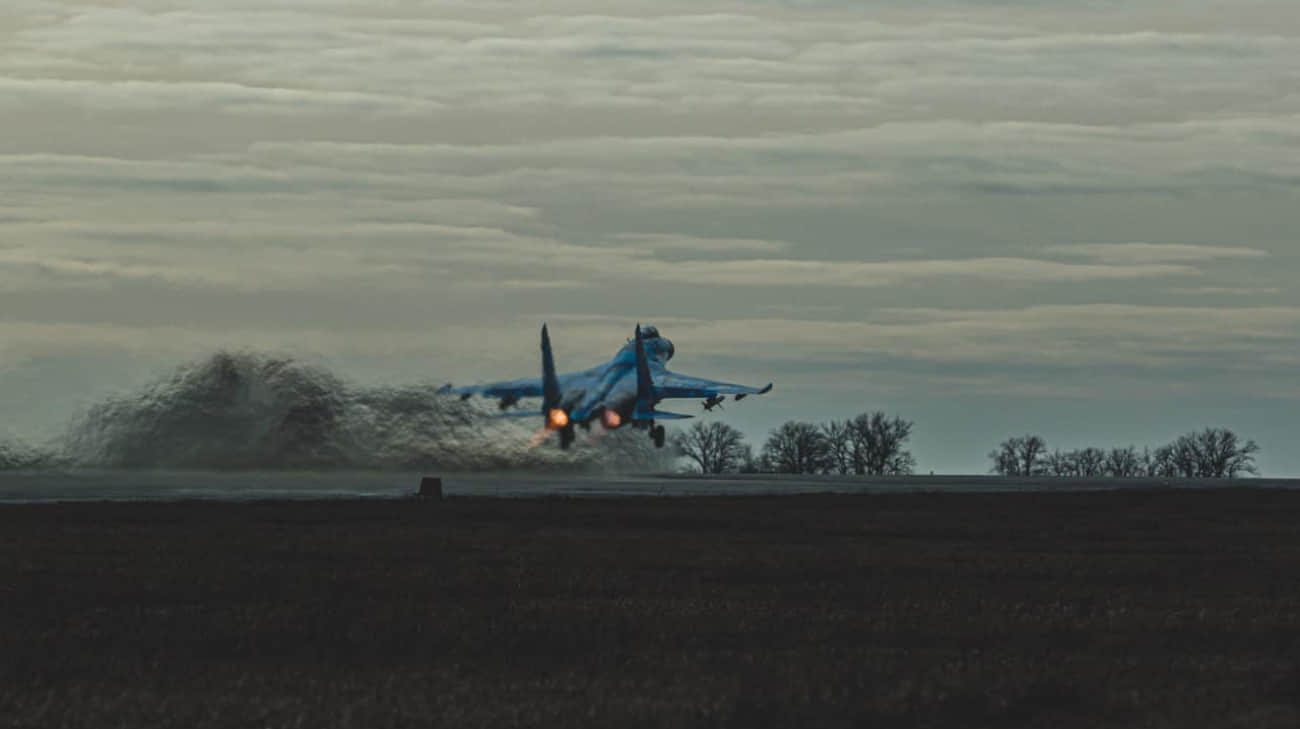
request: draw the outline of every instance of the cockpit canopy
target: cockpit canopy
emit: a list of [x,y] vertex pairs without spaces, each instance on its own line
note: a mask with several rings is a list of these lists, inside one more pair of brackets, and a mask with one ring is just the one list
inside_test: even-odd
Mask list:
[[657,328],[652,325],[643,325],[641,329],[641,335],[647,354],[661,361],[667,361],[675,355],[675,348],[671,341],[661,336]]

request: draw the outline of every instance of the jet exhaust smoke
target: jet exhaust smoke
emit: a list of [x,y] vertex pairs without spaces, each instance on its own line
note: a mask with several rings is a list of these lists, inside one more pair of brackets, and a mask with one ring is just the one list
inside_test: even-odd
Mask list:
[[7,470],[26,470],[43,468],[54,464],[55,460],[54,454],[48,450],[38,449],[18,441],[10,440],[0,441],[0,471]]
[[88,409],[46,453],[15,444],[0,444],[0,468],[35,468],[44,467],[243,469],[439,469],[451,471],[530,470],[594,471],[667,469],[671,455],[655,451],[644,433],[612,433],[596,446],[567,449],[529,446],[536,422],[492,417],[475,404],[437,394],[434,385],[368,387],[351,384],[326,369],[288,357],[223,351],[178,368],[173,374],[131,395],[111,398]]

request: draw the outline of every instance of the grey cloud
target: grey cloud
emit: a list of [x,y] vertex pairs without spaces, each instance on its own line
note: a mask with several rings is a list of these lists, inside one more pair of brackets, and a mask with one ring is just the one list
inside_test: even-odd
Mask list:
[[752,253],[767,254],[784,252],[790,248],[790,243],[782,241],[724,238],[710,238],[664,234],[632,233],[623,233],[615,235],[614,239],[632,246],[655,250],[678,251],[694,253]]
[[[1114,128],[1059,124],[934,122],[918,124],[894,123],[850,131],[753,137],[600,138],[500,145],[258,145],[249,151],[253,159],[264,165],[313,164],[327,158],[343,168],[394,171],[441,169],[446,176],[429,182],[536,198],[547,196],[530,190],[582,189],[590,194],[610,196],[625,192],[651,204],[689,204],[689,196],[674,192],[689,187],[693,194],[742,205],[780,203],[792,198],[800,204],[846,204],[863,194],[913,194],[925,190],[1002,189],[1024,192],[1086,190],[1134,191],[1212,188],[1250,184],[1287,186],[1300,177],[1300,162],[1279,148],[1276,134],[1286,134],[1299,117],[1274,120],[1230,118],[1212,122],[1145,124]],[[683,173],[684,166],[707,166],[709,172]]]
[[427,114],[440,107],[439,102],[357,92],[324,91],[276,87],[266,87],[224,82],[140,81],[136,80],[98,81],[0,78],[0,101],[14,108],[53,103],[93,110],[127,110],[143,112],[219,109],[224,113],[234,112],[284,114],[305,114],[326,112],[361,113],[379,107],[390,113]]
[[1204,286],[1200,287],[1176,287],[1165,290],[1169,293],[1179,295],[1206,296],[1246,296],[1275,295],[1282,292],[1281,288],[1267,287],[1254,288],[1248,287],[1235,287]]
[[1185,266],[1169,265],[1113,266],[1063,264],[1047,261],[1018,258],[979,258],[975,259],[864,262],[856,261],[818,261],[787,259],[761,259],[711,262],[706,267],[679,261],[645,261],[638,264],[636,274],[648,277],[704,285],[829,286],[862,287],[899,285],[915,281],[941,279],[991,282],[1077,282],[1116,279],[1132,279],[1162,276],[1197,275],[1198,270]]
[[1300,186],[1300,26],[1289,0],[1181,4],[1136,0],[1119,13],[1101,6],[942,0],[916,4],[722,2],[711,5],[577,0],[375,3],[340,0],[145,0],[123,8],[68,0],[12,0],[0,17],[0,253],[1,338],[8,358],[44,351],[67,357],[110,349],[153,361],[221,346],[301,348],[370,363],[380,372],[515,376],[534,353],[537,318],[562,323],[566,358],[606,356],[631,321],[655,319],[686,353],[789,385],[789,399],[764,402],[776,418],[816,395],[878,386],[907,402],[942,386],[948,392],[1044,397],[1064,390],[1105,399],[1107,383],[1185,403],[1188,389],[1238,393],[1235,376],[1280,392],[1293,391],[1297,324],[1295,200]]
[[[1266,351],[1280,357],[1300,346],[1300,307],[1148,307],[1113,304],[1034,306],[1003,310],[949,310],[913,309],[885,312],[883,317],[851,322],[777,318],[721,321],[670,318],[658,323],[676,342],[707,342],[710,351],[762,360],[771,355],[768,338],[754,338],[752,332],[763,332],[782,344],[782,352],[814,352],[823,357],[855,357],[867,352],[924,361],[1038,364],[1063,364],[1077,370],[1104,364],[1162,369],[1177,368],[1189,354]],[[1220,370],[1255,370],[1253,360],[1230,358],[1215,363]],[[606,331],[617,323],[612,319],[599,326],[591,320],[576,328],[579,333]]]
[[[808,319],[757,318],[722,321],[661,316],[654,321],[686,351],[748,358],[761,362],[795,353],[851,362],[865,353],[936,362],[1000,362],[1011,358],[1021,366],[1055,363],[1079,370],[1103,364],[1161,369],[1176,367],[1187,353],[1261,351],[1281,363],[1294,364],[1300,307],[1144,307],[1120,305],[1038,306],[1007,310],[906,310],[901,321],[830,322]],[[458,354],[464,367],[480,356],[514,368],[521,344],[535,339],[536,318],[550,320],[569,357],[598,355],[618,343],[624,319],[598,316],[580,317],[551,312],[488,326],[431,325],[423,337],[413,339],[405,329],[370,329],[367,333],[303,328],[296,333],[250,327],[204,334],[174,327],[93,326],[4,322],[0,329],[6,340],[23,345],[40,344],[43,351],[93,345],[131,350],[153,343],[169,342],[172,351],[189,351],[215,344],[238,342],[275,349],[292,344],[342,351],[372,351],[376,349],[424,355],[438,341],[463,341],[467,350]],[[1249,359],[1223,358],[1214,366],[1225,371],[1255,371],[1256,363]],[[780,341],[783,347],[773,352],[770,341]],[[509,343],[503,348],[488,343],[499,340]],[[770,338],[754,338],[753,332],[762,332]],[[456,353],[443,353],[449,363]]]
[[[931,22],[849,23],[741,6],[745,13],[646,17],[511,18],[488,6],[483,11],[493,22],[401,20],[350,12],[345,19],[329,13],[238,10],[152,14],[123,9],[99,9],[83,15],[79,21],[28,29],[16,35],[24,69],[36,74],[42,54],[61,65],[80,55],[117,56],[145,68],[168,56],[191,56],[190,72],[202,80],[237,78],[249,87],[283,87],[286,79],[310,79],[312,88],[280,89],[306,102],[329,86],[368,91],[379,112],[408,113],[413,105],[448,103],[501,109],[553,104],[574,108],[593,106],[630,109],[677,100],[701,111],[801,99],[806,105],[784,109],[786,114],[827,113],[848,120],[866,105],[890,114],[923,112],[940,98],[926,90],[926,83],[970,81],[969,89],[1003,81],[1022,83],[1038,77],[1059,84],[1090,76],[1102,95],[1130,108],[1135,89],[1106,75],[1117,53],[1147,54],[1147,64],[1124,60],[1126,72],[1141,67],[1161,96],[1205,87],[1219,77],[1234,82],[1224,90],[1253,88],[1234,83],[1244,73],[1283,74],[1297,41],[1279,36],[1177,33],[1059,33],[1010,25]],[[592,67],[590,55],[611,52],[608,62]],[[1167,105],[1175,100],[1147,95],[1142,103]],[[906,69],[908,85],[889,87]],[[1198,72],[1179,77],[1177,69],[1194,66]],[[110,74],[112,68],[98,64],[96,75]],[[214,106],[221,101],[220,88],[212,88]],[[158,66],[151,71],[164,76],[176,73]],[[1041,109],[1030,97],[1020,102]]]
[[1219,246],[1175,244],[1129,243],[1110,244],[1087,244],[1049,246],[1048,251],[1074,257],[1080,257],[1107,263],[1148,264],[1152,263],[1213,261],[1219,259],[1255,259],[1269,257],[1267,251],[1241,246]]

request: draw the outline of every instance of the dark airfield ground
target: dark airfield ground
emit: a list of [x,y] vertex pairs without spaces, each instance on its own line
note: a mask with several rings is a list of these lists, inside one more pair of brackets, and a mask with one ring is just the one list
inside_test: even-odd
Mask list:
[[1300,492],[1239,489],[1208,491],[605,499],[451,499],[437,504],[396,501],[0,505],[0,725],[32,727],[726,727],[1022,726],[1047,727],[1294,727],[1300,719]]

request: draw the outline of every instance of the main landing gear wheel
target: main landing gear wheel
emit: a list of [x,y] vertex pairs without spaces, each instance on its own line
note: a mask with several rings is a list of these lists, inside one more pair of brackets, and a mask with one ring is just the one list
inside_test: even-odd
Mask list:
[[658,425],[651,428],[650,434],[656,448],[663,448],[665,443],[665,437],[666,435],[664,426]]
[[561,449],[566,450],[570,447],[576,438],[575,430],[572,424],[571,424],[559,429],[560,443]]

